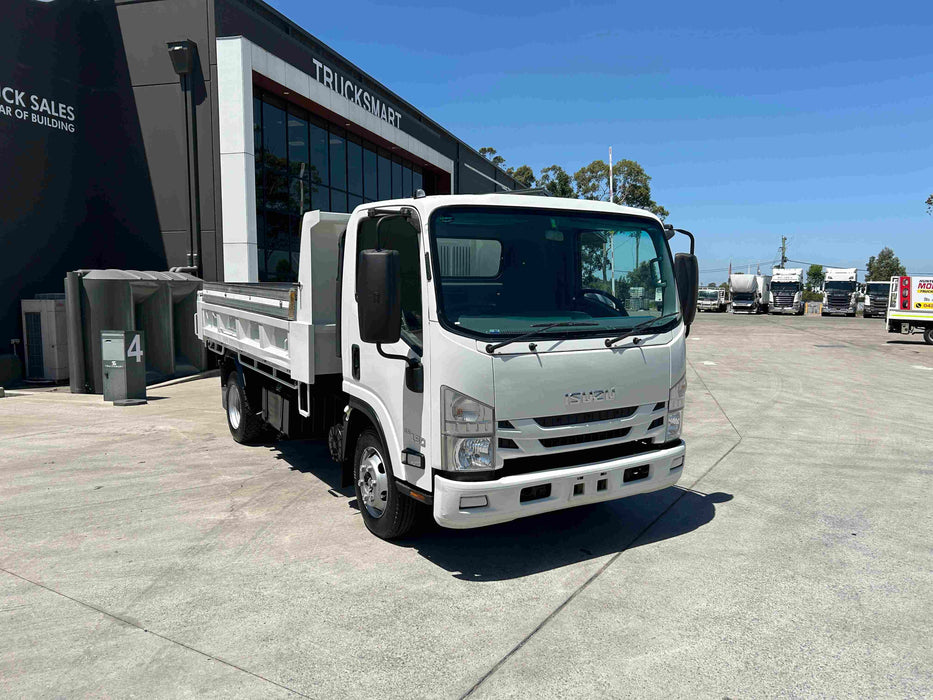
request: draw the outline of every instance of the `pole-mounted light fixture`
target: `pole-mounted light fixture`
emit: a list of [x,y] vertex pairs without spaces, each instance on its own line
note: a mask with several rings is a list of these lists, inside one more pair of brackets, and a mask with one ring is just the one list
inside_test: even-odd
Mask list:
[[194,65],[194,42],[188,39],[180,41],[168,42],[167,47],[175,73],[180,76],[188,75],[193,71]]

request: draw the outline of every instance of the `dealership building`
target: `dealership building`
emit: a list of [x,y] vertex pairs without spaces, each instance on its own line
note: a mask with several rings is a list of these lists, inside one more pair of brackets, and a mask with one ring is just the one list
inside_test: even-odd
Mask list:
[[192,268],[207,281],[290,281],[297,273],[299,219],[309,209],[346,212],[365,202],[412,195],[418,188],[429,194],[476,193],[522,189],[521,185],[417,109],[277,11],[259,0],[9,0],[3,16],[13,25],[12,41],[0,46],[0,144],[3,195],[0,199],[0,236],[6,256],[0,271],[0,354],[9,352],[8,339],[21,337],[20,300],[42,293],[61,292],[66,271],[95,268],[158,270]]

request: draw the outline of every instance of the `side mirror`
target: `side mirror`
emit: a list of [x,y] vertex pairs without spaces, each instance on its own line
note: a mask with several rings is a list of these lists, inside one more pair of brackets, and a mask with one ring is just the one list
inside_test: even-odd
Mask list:
[[698,281],[699,277],[697,256],[686,253],[679,253],[675,255],[674,270],[678,294],[685,324],[689,327],[693,322],[697,313]]
[[395,343],[400,339],[401,327],[400,266],[399,252],[395,250],[374,250],[370,249],[361,251],[358,261],[356,295],[359,313],[359,328],[361,340],[368,343],[387,344]]

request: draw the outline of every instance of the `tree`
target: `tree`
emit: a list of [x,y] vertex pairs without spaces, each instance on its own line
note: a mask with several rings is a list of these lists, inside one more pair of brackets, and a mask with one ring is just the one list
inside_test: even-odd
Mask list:
[[506,169],[506,173],[512,177],[518,182],[530,188],[535,186],[536,180],[534,173],[530,166],[526,165],[522,165],[516,168],[510,168]]
[[483,147],[479,149],[479,154],[488,159],[494,165],[498,167],[505,163],[505,158],[497,154],[496,148],[488,147]]
[[718,287],[727,291],[731,290],[730,289],[730,281],[726,281],[719,284]]
[[[613,201],[618,204],[645,209],[654,213],[663,219],[670,213],[651,198],[650,182],[651,178],[640,164],[631,160],[623,159],[613,164]],[[609,201],[609,165],[601,160],[596,160],[576,171],[573,177],[577,197],[583,199]]]
[[541,170],[538,180],[538,185],[546,189],[551,196],[567,198],[576,198],[576,195],[571,177],[564,169],[557,165],[552,165]]
[[877,257],[871,256],[867,264],[866,281],[888,281],[891,277],[906,275],[906,270],[899,260],[894,254],[893,250],[888,247],[884,247],[879,253]]
[[825,274],[822,265],[813,264],[809,266],[807,273],[807,290],[812,292],[815,291],[821,287],[825,278]]

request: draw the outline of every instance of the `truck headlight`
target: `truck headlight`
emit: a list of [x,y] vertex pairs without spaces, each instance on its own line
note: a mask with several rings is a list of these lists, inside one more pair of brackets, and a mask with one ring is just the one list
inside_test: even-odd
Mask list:
[[442,386],[442,432],[444,444],[442,452],[442,469],[450,471],[465,471],[488,470],[495,468],[495,447],[494,436],[495,428],[494,409],[487,405],[448,387]]
[[668,412],[666,424],[665,442],[669,442],[680,437],[682,428],[683,408],[684,410],[687,384],[686,374],[670,389],[668,405]]

